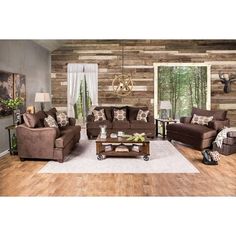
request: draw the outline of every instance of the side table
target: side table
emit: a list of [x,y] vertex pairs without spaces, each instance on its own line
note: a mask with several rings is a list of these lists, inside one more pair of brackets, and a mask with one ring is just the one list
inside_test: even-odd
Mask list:
[[14,131],[15,130],[17,126],[15,125],[11,125],[4,128],[8,130],[9,144],[9,149],[10,155],[17,155],[17,149],[14,149],[12,146],[12,138],[11,131]]
[[[156,120],[156,136],[157,138],[159,133],[160,135],[161,135],[164,140],[166,136],[166,125],[168,125],[170,123],[175,123],[179,122],[179,120],[175,120],[163,119],[158,119],[160,118],[154,120]],[[159,129],[159,121],[161,124],[162,128],[162,132],[160,133],[158,127]]]

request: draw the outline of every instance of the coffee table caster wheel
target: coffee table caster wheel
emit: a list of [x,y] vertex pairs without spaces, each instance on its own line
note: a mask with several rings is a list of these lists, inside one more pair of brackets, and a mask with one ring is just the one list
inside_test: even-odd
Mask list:
[[102,155],[98,155],[97,158],[98,160],[102,160],[103,159]]
[[145,156],[143,157],[144,161],[148,161],[149,160],[149,156]]

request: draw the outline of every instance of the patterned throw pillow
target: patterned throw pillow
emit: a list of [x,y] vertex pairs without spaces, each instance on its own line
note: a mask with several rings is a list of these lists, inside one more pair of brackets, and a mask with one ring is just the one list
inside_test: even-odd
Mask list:
[[149,110],[144,111],[140,109],[138,112],[136,120],[144,121],[147,122],[147,118],[149,113]]
[[100,121],[106,120],[105,113],[104,114],[104,109],[99,109],[101,110],[93,110],[94,120],[95,121],[93,122]]
[[114,121],[122,121],[126,120],[126,110],[124,109],[114,109]]
[[69,122],[69,120],[67,114],[64,112],[57,112],[56,115],[57,122],[59,127],[63,127],[68,126]]
[[213,116],[208,117],[206,116],[199,116],[195,114],[193,114],[193,117],[191,121],[192,124],[207,125],[208,125],[209,122],[213,120]]
[[45,121],[45,126],[50,127],[58,128],[58,125],[55,119],[50,115],[47,115],[49,116],[44,119]]

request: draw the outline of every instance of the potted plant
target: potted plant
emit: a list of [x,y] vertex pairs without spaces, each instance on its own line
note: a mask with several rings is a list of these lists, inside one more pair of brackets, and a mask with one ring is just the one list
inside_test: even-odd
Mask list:
[[14,99],[9,99],[5,100],[1,99],[0,102],[5,105],[5,106],[13,111],[13,122],[16,126],[20,121],[20,112],[19,107],[23,104],[23,100],[21,98],[17,97]]
[[128,140],[127,138],[128,141],[133,141],[137,142],[141,141],[141,142],[145,141],[145,133],[140,133],[142,134],[138,133],[134,133],[133,135],[128,136]]

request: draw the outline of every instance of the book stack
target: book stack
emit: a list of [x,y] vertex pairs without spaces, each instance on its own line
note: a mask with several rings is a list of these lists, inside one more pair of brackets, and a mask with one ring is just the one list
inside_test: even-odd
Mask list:
[[127,146],[123,145],[120,145],[116,147],[115,150],[117,152],[129,152],[129,150]]
[[105,152],[106,152],[112,151],[112,145],[105,145],[104,150],[105,148]]
[[133,145],[132,147],[132,151],[137,152],[141,151],[140,150],[140,146],[136,145]]

